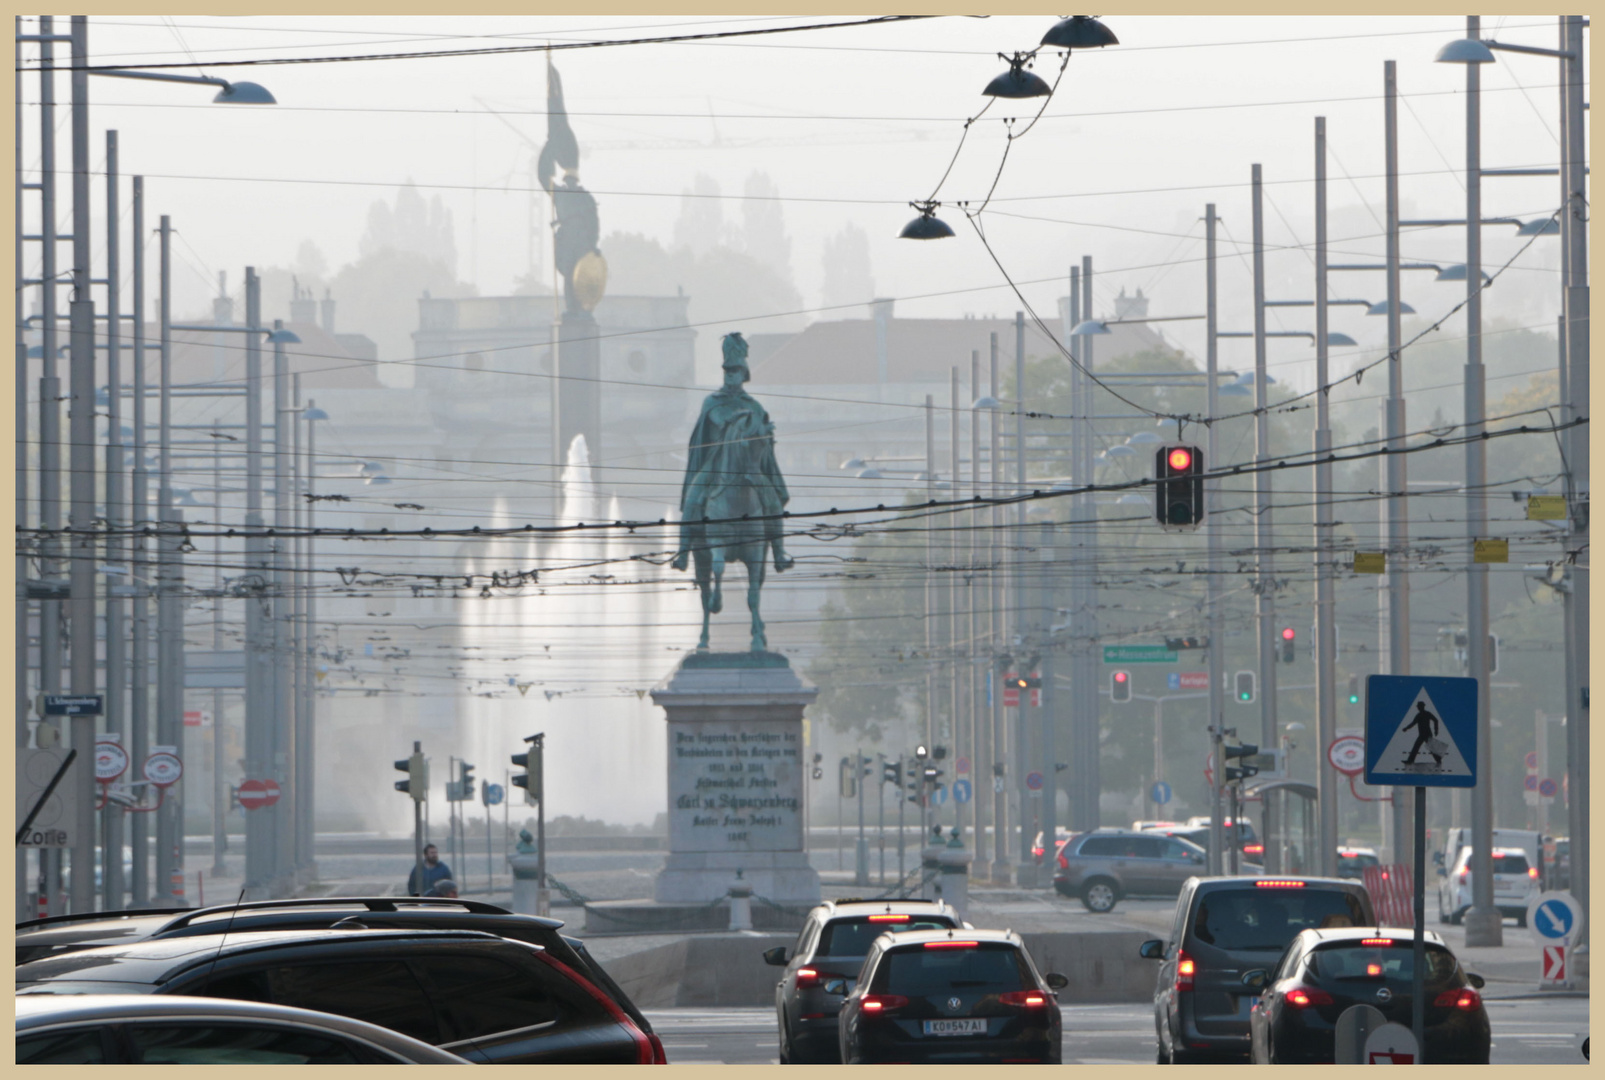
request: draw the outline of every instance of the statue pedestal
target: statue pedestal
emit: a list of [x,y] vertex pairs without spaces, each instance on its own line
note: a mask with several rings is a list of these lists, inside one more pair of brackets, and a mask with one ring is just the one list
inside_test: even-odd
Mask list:
[[738,869],[758,901],[805,908],[820,901],[820,883],[804,848],[803,819],[806,767],[803,751],[802,720],[804,708],[816,698],[818,690],[802,681],[780,654],[693,652],[651,694],[667,714],[669,854],[654,889],[659,904],[707,904],[725,898]]
[[555,378],[552,382],[554,407],[555,462],[562,463],[575,436],[584,434],[591,463],[601,460],[603,453],[601,422],[601,374],[599,329],[596,320],[588,311],[564,311],[559,322]]

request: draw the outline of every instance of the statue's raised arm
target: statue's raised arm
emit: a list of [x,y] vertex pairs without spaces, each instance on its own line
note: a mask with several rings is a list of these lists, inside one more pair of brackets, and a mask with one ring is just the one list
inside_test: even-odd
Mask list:
[[704,616],[699,649],[708,649],[709,616],[722,610],[722,577],[727,561],[742,561],[748,572],[748,602],[752,617],[752,650],[765,651],[767,646],[758,604],[767,555],[772,550],[776,572],[790,568],[794,561],[784,553],[781,514],[790,497],[774,455],[774,427],[763,407],[742,388],[751,377],[746,361],[748,348],[740,333],[730,333],[723,340],[724,386],[704,400],[688,446],[688,462],[681,495],[682,524],[674,568],[682,571],[694,563]]

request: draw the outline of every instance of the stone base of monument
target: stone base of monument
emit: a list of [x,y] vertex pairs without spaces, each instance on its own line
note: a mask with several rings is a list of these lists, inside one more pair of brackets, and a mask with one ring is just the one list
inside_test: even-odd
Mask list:
[[784,656],[770,652],[721,653],[690,652],[652,692],[654,702],[665,709],[667,724],[669,852],[655,883],[652,904],[587,904],[587,930],[726,929],[729,925],[729,894],[733,884],[750,890],[753,927],[795,928],[821,896],[818,874],[807,861],[802,826],[806,766],[802,733],[803,709],[817,697],[817,689],[800,679]]

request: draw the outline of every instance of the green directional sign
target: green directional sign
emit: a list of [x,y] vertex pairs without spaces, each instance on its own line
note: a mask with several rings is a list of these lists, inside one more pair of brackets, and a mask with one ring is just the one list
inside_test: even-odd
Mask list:
[[1103,663],[1175,663],[1179,655],[1164,645],[1105,645],[1103,649]]

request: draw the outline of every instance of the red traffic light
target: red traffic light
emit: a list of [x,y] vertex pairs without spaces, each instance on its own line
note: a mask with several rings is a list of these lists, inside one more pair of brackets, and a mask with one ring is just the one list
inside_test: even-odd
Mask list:
[[1284,641],[1292,642],[1295,638],[1295,629],[1288,627],[1281,630],[1281,636]]
[[1116,683],[1125,683],[1128,678],[1128,673],[1123,671],[1116,671],[1113,676]]
[[1184,447],[1175,447],[1168,452],[1167,463],[1170,469],[1177,472],[1183,472],[1191,467],[1193,460],[1192,452]]

